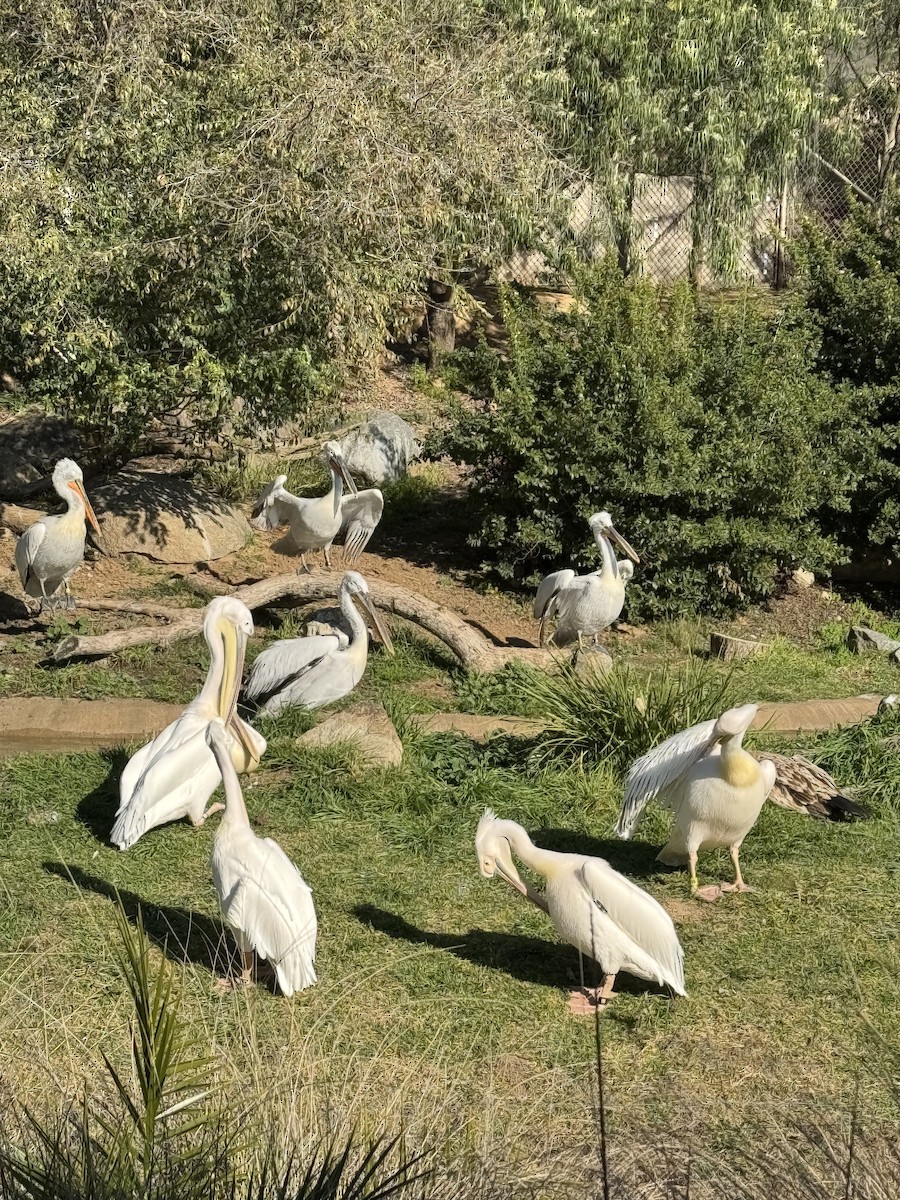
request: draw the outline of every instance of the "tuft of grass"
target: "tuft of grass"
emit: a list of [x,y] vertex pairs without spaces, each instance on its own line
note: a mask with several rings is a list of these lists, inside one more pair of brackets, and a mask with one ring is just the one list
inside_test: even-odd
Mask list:
[[193,475],[196,481],[232,503],[237,503],[254,501],[262,487],[272,482],[278,474],[287,474],[287,490],[300,495],[324,494],[329,486],[329,476],[323,462],[316,456],[305,460],[286,461],[275,455],[260,455],[254,454],[238,460],[201,464]]
[[861,797],[878,809],[900,815],[900,707],[889,707],[878,712],[868,719],[855,725],[839,727],[819,735],[805,752],[839,782],[853,781]]
[[571,761],[608,762],[622,770],[643,753],[671,735],[721,713],[735,703],[731,675],[724,675],[712,664],[693,658],[677,669],[667,666],[648,674],[638,674],[629,664],[616,664],[605,676],[581,676],[568,664],[554,674],[536,674],[523,688],[529,702],[551,726],[540,742],[539,756],[549,759],[563,757]]

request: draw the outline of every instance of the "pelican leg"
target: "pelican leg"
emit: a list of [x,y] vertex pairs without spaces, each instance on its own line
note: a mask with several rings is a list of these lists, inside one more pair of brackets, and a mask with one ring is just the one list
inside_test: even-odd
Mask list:
[[221,803],[216,803],[207,808],[198,820],[190,816],[191,821],[195,828],[201,827],[210,816],[218,812],[225,810],[225,804]]
[[311,573],[308,565],[305,558],[305,553],[301,551],[300,555],[301,567],[300,571],[297,573]]
[[249,950],[242,950],[241,954],[242,960],[242,970],[240,982],[242,986],[252,983],[252,979],[254,960],[254,953],[252,949]]
[[549,640],[546,636],[547,617],[545,616],[541,618],[539,630],[539,646],[545,646]]
[[583,632],[579,629],[577,634],[578,640],[578,648],[580,652],[583,648]]
[[692,849],[689,853],[690,885],[691,896],[708,902],[712,902],[720,898],[722,894],[722,887],[718,885],[709,885],[700,889],[697,876],[697,851]]
[[323,551],[326,569],[331,570],[332,568],[332,564],[330,554],[331,545],[330,544],[323,547]]
[[735,879],[734,883],[728,884],[724,883],[720,885],[722,892],[747,892],[755,889],[746,884],[742,876],[739,860],[739,855],[741,842],[729,848],[735,872]]
[[76,607],[75,599],[71,592],[68,581],[66,579],[63,584],[65,596],[65,599],[63,605],[66,610],[74,611]]

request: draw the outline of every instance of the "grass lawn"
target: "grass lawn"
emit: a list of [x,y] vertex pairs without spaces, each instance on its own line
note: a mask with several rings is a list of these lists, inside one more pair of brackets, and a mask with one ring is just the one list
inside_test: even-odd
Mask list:
[[[875,1124],[897,1119],[884,1048],[900,1041],[897,971],[900,904],[900,799],[879,796],[873,820],[849,825],[824,824],[767,806],[743,850],[744,873],[758,891],[709,906],[689,901],[686,874],[662,870],[654,861],[668,818],[649,811],[633,844],[611,837],[622,783],[608,767],[529,766],[528,746],[498,738],[481,747],[453,735],[422,736],[403,718],[416,710],[528,711],[519,678],[463,679],[443,653],[400,630],[395,660],[376,655],[357,696],[380,696],[397,724],[406,752],[402,767],[367,772],[345,751],[302,752],[293,740],[312,720],[296,713],[260,725],[270,742],[262,768],[247,789],[248,809],[258,832],[277,838],[312,886],[319,917],[318,986],[288,1001],[261,987],[220,996],[213,985],[231,950],[221,930],[208,864],[214,821],[197,832],[184,823],[152,831],[124,855],[107,844],[126,752],[0,759],[0,1075],[7,1090],[36,1106],[72,1096],[80,1080],[96,1076],[102,1049],[116,1064],[127,1062],[129,1006],[113,958],[115,892],[131,917],[141,907],[149,935],[183,977],[183,1012],[201,1052],[214,1051],[224,1080],[248,1104],[265,1097],[311,1131],[350,1125],[399,1128],[514,1164],[523,1178],[552,1152],[591,1156],[594,1023],[568,1015],[565,994],[580,976],[577,952],[558,942],[548,920],[499,881],[479,878],[473,848],[474,828],[485,805],[526,825],[538,844],[605,856],[670,907],[685,949],[689,996],[677,1001],[623,975],[621,994],[602,1020],[611,1127],[623,1148],[634,1131],[695,1136],[707,1145],[725,1145],[772,1121],[849,1113],[857,1093],[864,1118]],[[0,672],[0,695],[137,695],[186,702],[206,673],[204,645],[197,640],[160,652],[131,651],[110,667],[41,668],[33,645],[7,646]],[[877,658],[852,658],[828,628],[810,649],[778,641],[770,653],[738,666],[731,683],[741,701],[892,691],[896,669]],[[704,627],[660,627],[626,652],[638,671],[681,660],[704,641]],[[702,859],[704,882],[728,875],[725,854]],[[255,640],[261,647],[279,631],[276,617]]]

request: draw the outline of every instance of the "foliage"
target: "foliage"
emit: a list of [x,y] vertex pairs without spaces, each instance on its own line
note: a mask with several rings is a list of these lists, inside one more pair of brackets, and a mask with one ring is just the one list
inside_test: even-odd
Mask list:
[[848,214],[836,230],[817,220],[806,219],[792,247],[796,285],[822,331],[818,367],[839,384],[846,382],[856,386],[860,407],[865,413],[868,445],[867,467],[853,497],[849,514],[839,514],[834,527],[856,546],[898,547],[900,465],[900,254],[900,197],[887,197],[879,208],[851,200]]
[[548,313],[507,291],[502,310],[509,337],[508,357],[502,358],[485,348],[459,357],[452,381],[473,393],[479,407],[458,408],[453,426],[433,440],[430,451],[446,453],[470,466],[472,542],[490,552],[484,569],[531,586],[551,567],[593,568],[597,558],[586,523],[590,513],[606,508],[643,558],[628,589],[627,611],[632,617],[671,616],[697,610],[716,611],[764,598],[773,592],[780,572],[799,565],[821,569],[839,558],[838,546],[821,532],[818,515],[824,505],[841,508],[865,466],[865,442],[859,434],[854,396],[810,371],[818,350],[815,330],[798,309],[788,308],[771,318],[750,293],[734,304],[703,300],[683,284],[666,297],[646,282],[628,282],[610,263],[582,279],[578,303],[569,313]]
[[667,667],[647,675],[638,675],[630,666],[618,664],[604,675],[585,677],[568,665],[555,673],[535,673],[526,694],[548,723],[549,731],[542,739],[540,756],[590,762],[605,761],[624,773],[634,760],[667,737],[698,723],[717,716],[735,703],[731,679],[701,660],[690,659],[678,670]]
[[129,446],[161,419],[203,442],[211,430],[272,428],[288,417],[310,418],[332,395],[346,367],[363,363],[382,343],[394,312],[415,292],[437,258],[486,265],[525,238],[547,206],[550,157],[529,124],[518,90],[531,68],[533,49],[479,5],[450,0],[395,5],[382,0],[342,0],[324,7],[313,0],[179,0],[163,6],[133,1],[26,0],[0,15],[0,132],[5,150],[0,183],[0,225],[5,247],[0,269],[0,365],[22,379],[28,395],[99,426]]
[[421,1156],[406,1155],[398,1139],[376,1139],[358,1147],[354,1139],[321,1147],[304,1163],[291,1154],[281,1163],[273,1147],[259,1147],[260,1166],[246,1174],[238,1168],[237,1149],[250,1149],[242,1114],[229,1115],[223,1104],[202,1106],[216,1091],[212,1059],[198,1058],[180,1021],[173,972],[164,962],[154,974],[140,912],[134,930],[120,907],[117,911],[121,969],[133,1006],[132,1068],[138,1089],[133,1093],[104,1053],[103,1058],[112,1087],[113,1101],[105,1105],[85,1095],[81,1104],[55,1125],[27,1111],[18,1138],[0,1137],[0,1192],[6,1200],[122,1200],[126,1197],[154,1197],[160,1200],[240,1200],[384,1200],[417,1190],[426,1177]]
[[568,0],[551,0],[541,5],[522,5],[525,23],[538,26],[548,45],[545,67],[538,80],[544,118],[576,165],[600,185],[622,269],[634,269],[639,174],[690,175],[694,181],[692,212],[694,272],[707,254],[715,271],[731,274],[751,217],[767,192],[777,192],[807,155],[810,135],[830,102],[825,84],[826,47],[845,38],[849,19],[832,0],[770,0],[753,4],[723,4],[710,0],[684,0],[677,4],[660,4],[650,0],[601,0],[581,5]]
[[867,802],[871,802],[877,810],[900,812],[898,801],[900,794],[900,714],[896,707],[887,707],[866,721],[829,731],[818,737],[807,753],[837,780],[854,780],[854,791]]

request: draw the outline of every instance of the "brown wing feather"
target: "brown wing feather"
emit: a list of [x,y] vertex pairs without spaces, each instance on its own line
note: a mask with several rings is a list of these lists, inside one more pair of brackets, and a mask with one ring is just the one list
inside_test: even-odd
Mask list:
[[825,820],[846,820],[854,818],[867,818],[870,814],[866,808],[842,793],[835,781],[827,772],[798,753],[790,757],[774,753],[756,751],[755,755],[759,761],[767,760],[773,763],[777,772],[776,782],[768,796],[772,802],[791,811],[800,812]]

